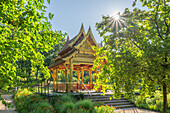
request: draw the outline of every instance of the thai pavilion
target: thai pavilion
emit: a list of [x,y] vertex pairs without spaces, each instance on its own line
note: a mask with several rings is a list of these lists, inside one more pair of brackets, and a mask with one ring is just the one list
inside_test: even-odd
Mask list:
[[[96,57],[94,56],[95,52],[92,48],[92,46],[94,46],[98,47],[98,46],[94,38],[90,26],[87,33],[86,34],[84,30],[83,23],[79,32],[75,37],[70,40],[68,36],[66,42],[59,53],[58,52],[58,56],[55,58],[53,63],[48,67],[50,71],[53,78],[53,83],[55,92],[56,91],[64,91],[68,92],[73,91],[77,91],[83,89],[85,89],[84,85],[85,85],[88,90],[90,90],[94,88],[94,84],[92,82],[92,71],[94,71],[96,74],[98,69],[92,70],[93,64]],[[61,70],[64,72],[65,78],[65,83],[59,83],[58,80],[58,74],[59,70]],[[84,71],[88,71],[90,78],[90,84],[86,84],[83,85],[84,82],[83,81]],[[77,83],[74,83],[73,80],[73,71],[76,71],[77,73]],[[79,79],[80,81],[80,76],[82,80],[82,84],[80,84]],[[96,81],[96,75],[95,77],[95,83]],[[70,80],[69,82],[68,80],[68,76]],[[81,70],[81,76],[80,73],[79,73]]]

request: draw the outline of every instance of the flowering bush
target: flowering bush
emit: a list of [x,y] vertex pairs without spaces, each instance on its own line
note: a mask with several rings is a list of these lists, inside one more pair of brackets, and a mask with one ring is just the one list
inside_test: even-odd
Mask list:
[[17,101],[23,99],[23,97],[29,96],[34,94],[33,93],[27,89],[21,89],[19,90],[18,90],[14,97],[14,100]]
[[96,106],[101,106],[105,104],[102,102],[93,102],[93,107]]
[[61,98],[62,101],[65,102],[74,102],[75,101],[74,98],[71,97],[71,95],[63,95]]
[[50,97],[48,100],[47,98],[37,94],[33,94],[30,90],[26,89],[22,89],[24,90],[20,90],[15,94],[14,98],[16,107],[18,112],[21,113],[106,113],[112,113],[114,110],[114,108],[109,106],[99,106],[104,104],[102,103],[93,103],[89,100],[84,100],[76,101],[73,97],[69,95],[58,96]]
[[54,109],[48,102],[44,101],[39,103],[38,104],[30,113],[54,113]]
[[61,113],[67,113],[68,110],[74,110],[75,109],[75,105],[71,102],[68,102],[64,104],[63,105],[61,109]]
[[83,101],[78,101],[75,105],[75,106],[78,110],[80,108],[87,109],[92,109],[93,107],[93,105],[91,101],[89,100],[81,100]]
[[96,105],[95,110],[97,113],[113,113],[116,108],[112,106],[106,106],[108,105],[105,106],[104,105],[97,107]]
[[[80,109],[69,109],[68,108],[67,113],[94,113],[89,110],[83,109],[84,108]],[[95,113],[95,111],[93,112]]]
[[21,113],[31,113],[29,112],[36,113],[42,113],[46,112],[46,113],[50,112],[48,113],[54,112],[54,108],[50,105],[48,101],[50,100],[46,99],[43,99],[40,95],[34,94],[30,91],[27,89],[22,89],[24,90],[19,90],[15,95],[14,97],[15,105],[17,109],[18,112]]

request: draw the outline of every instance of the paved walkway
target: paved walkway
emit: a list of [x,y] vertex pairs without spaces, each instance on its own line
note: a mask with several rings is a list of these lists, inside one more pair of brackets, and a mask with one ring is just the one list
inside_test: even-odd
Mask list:
[[115,110],[115,113],[159,113],[161,112],[152,111],[144,109],[142,109],[135,107],[136,108],[131,108],[127,109],[129,108],[125,109]]
[[[17,113],[15,110],[15,106],[14,108],[10,108],[6,107],[3,103],[2,105],[2,101],[0,101],[0,113]],[[11,105],[14,105],[14,101],[12,97],[12,94],[8,94],[10,95],[1,95],[2,98],[6,99],[8,103],[11,103]]]

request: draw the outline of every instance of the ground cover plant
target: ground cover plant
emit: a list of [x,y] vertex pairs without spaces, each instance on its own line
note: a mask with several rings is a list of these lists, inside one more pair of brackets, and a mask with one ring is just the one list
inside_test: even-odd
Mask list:
[[[141,96],[142,95],[139,95],[132,97],[131,101],[138,107],[141,108],[153,110],[162,112],[163,108],[163,99],[162,95],[160,91],[157,91],[153,96],[149,97],[146,98]],[[167,99],[168,97],[167,109],[167,113],[170,113],[170,94],[168,94]]]
[[98,107],[98,106],[95,107],[95,111],[98,113],[114,113],[115,107],[106,105],[107,106],[102,106],[104,105]]
[[[14,94],[14,99],[16,108],[19,113],[58,113],[101,113],[105,112],[107,113],[111,113],[113,112],[115,108],[111,106],[103,106],[103,103],[94,103],[89,100],[85,99],[84,98],[83,94],[80,93],[80,94],[76,96],[74,95],[68,94],[56,95],[52,97],[47,98],[46,96],[38,94],[36,94],[32,91],[29,89],[21,89]],[[74,98],[77,97],[79,98]],[[83,98],[80,98],[81,97]]]

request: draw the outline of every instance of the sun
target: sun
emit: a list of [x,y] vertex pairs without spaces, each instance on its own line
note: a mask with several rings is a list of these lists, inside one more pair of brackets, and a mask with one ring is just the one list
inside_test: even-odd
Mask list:
[[121,14],[120,12],[116,11],[114,12],[112,12],[111,17],[110,15],[108,19],[107,17],[106,24],[109,28],[112,28],[109,30],[114,31],[116,31],[114,32],[118,34],[118,30],[119,30],[124,27],[127,26],[126,20],[128,20],[128,15],[130,14]]
[[113,17],[115,20],[119,20],[120,17],[118,13],[115,13],[113,16]]

